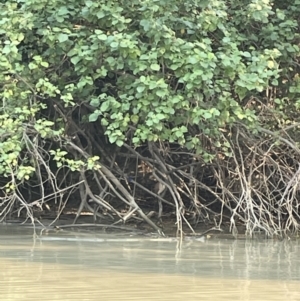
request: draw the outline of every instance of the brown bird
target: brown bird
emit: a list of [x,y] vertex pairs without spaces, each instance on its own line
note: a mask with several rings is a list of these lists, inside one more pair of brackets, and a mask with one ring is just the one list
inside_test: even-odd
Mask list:
[[166,187],[165,185],[160,182],[157,182],[155,185],[153,190],[156,194],[161,195],[164,191]]
[[[166,187],[165,185],[160,182],[157,182],[154,186],[153,190],[157,195],[162,197],[164,194]],[[161,224],[162,221],[161,220],[163,209],[162,201],[161,199],[157,199],[158,203],[158,208],[159,206],[158,213],[158,218]]]

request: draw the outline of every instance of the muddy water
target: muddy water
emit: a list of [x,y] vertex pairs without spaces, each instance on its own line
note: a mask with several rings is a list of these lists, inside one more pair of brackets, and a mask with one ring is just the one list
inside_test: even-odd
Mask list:
[[281,300],[300,300],[300,252],[299,241],[275,241],[269,240],[239,241],[213,238],[205,241],[188,241],[183,243],[181,250],[178,250],[176,241],[130,237],[129,235],[113,234],[108,235],[102,234],[80,233],[74,234],[69,232],[51,233],[35,238],[31,229],[0,226],[0,300],[8,301],[17,300],[128,300],[246,300]]

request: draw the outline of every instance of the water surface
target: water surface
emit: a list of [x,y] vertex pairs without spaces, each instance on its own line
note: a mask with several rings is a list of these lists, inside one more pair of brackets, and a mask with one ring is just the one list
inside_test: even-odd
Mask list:
[[178,243],[173,240],[158,240],[146,238],[139,238],[121,234],[81,233],[62,232],[45,234],[41,237],[35,238],[32,229],[8,226],[0,226],[0,292],[1,300],[116,300],[234,300],[300,300],[300,276],[299,241],[251,240],[237,240],[214,238],[204,241],[188,241],[183,243],[181,250],[178,249]]

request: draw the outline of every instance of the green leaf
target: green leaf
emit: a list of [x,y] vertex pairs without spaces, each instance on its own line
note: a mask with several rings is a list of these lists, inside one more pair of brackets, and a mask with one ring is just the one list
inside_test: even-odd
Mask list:
[[182,131],[178,130],[176,131],[175,132],[175,136],[178,138],[182,137],[183,135]]
[[138,137],[134,137],[133,136],[132,141],[135,145],[139,143],[140,143],[140,139]]
[[69,36],[67,34],[61,33],[58,35],[58,40],[61,44],[62,43],[68,40]]
[[150,67],[151,69],[155,71],[159,71],[160,70],[160,66],[158,64],[154,63],[155,64],[151,64]]
[[104,126],[108,126],[109,122],[108,123],[107,119],[103,118],[101,120],[101,124]]
[[152,90],[157,87],[157,82],[153,81],[151,81],[149,85],[149,89]]
[[49,66],[49,63],[47,62],[42,61],[40,64],[42,66],[46,68],[50,67]]
[[211,113],[206,111],[207,112],[204,112],[203,116],[205,119],[209,119],[212,118],[212,114]]
[[97,35],[97,38],[102,41],[108,40],[107,39],[107,35],[106,35],[102,33],[103,34]]
[[94,107],[98,107],[100,104],[100,102],[98,98],[94,98],[90,101],[90,105]]
[[176,70],[180,67],[178,64],[173,64],[169,67],[170,69],[175,71]]
[[180,128],[181,132],[186,133],[188,132],[188,130],[186,126],[181,126]]
[[277,98],[273,101],[277,104],[282,104],[282,100],[278,98]]
[[160,114],[155,115],[155,119],[156,118],[159,120],[165,119],[166,116],[164,114],[158,113]]
[[107,101],[105,101],[102,103],[100,108],[101,112],[106,112],[110,106],[110,103],[108,99]]
[[193,64],[195,64],[199,62],[199,58],[195,56],[192,56],[188,57],[188,63]]
[[155,93],[157,96],[162,97],[166,96],[167,92],[168,91],[162,90],[158,89],[160,90],[156,90]]
[[81,61],[81,57],[77,56],[75,56],[71,58],[71,62],[75,65],[77,65],[78,62]]
[[100,114],[96,111],[94,112],[93,113],[89,115],[89,122],[94,122],[98,119],[99,115]]
[[269,60],[267,63],[268,68],[273,69],[275,65],[274,62],[274,61]]
[[137,89],[138,92],[141,93],[145,90],[145,86],[138,86]]
[[150,127],[153,125],[153,120],[152,119],[148,119],[146,122],[146,125]]
[[137,115],[132,115],[131,118],[130,118],[133,124],[137,124],[139,120],[139,116]]
[[116,140],[116,145],[119,147],[123,146],[124,142],[121,140]]
[[117,48],[119,44],[120,43],[113,41],[115,42],[113,42],[109,45],[113,48]]
[[242,52],[241,54],[245,57],[246,57],[250,58],[251,56],[251,54],[250,53],[246,51],[247,52]]
[[118,137],[116,136],[109,136],[109,141],[112,145],[113,144],[117,141]]
[[180,102],[181,100],[182,99],[178,96],[175,96],[171,98],[170,101],[174,104],[176,104]]

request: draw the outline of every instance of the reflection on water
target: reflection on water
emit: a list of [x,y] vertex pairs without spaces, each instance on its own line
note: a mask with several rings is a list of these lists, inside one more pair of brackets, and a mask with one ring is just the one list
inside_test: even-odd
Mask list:
[[[121,235],[104,235],[78,234],[74,236],[50,233],[44,240],[34,239],[32,231],[28,229],[0,228],[0,292],[1,300],[164,300],[294,300],[300,301],[300,278],[299,241],[282,242],[269,240],[259,241],[241,241],[212,239],[205,242],[195,241],[184,242],[180,253],[176,247],[176,241],[158,241],[125,237]],[[55,240],[62,238],[72,238],[69,240]]]

